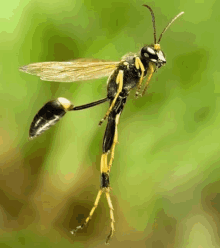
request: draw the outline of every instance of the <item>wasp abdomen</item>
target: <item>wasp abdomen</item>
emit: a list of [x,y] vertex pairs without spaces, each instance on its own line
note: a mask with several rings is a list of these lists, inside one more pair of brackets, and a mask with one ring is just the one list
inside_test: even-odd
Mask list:
[[29,138],[32,139],[40,135],[54,125],[64,116],[67,111],[72,109],[73,107],[72,103],[67,99],[65,98],[61,98],[60,96],[60,98],[47,102],[39,111],[35,116],[31,124],[31,126],[29,132]]

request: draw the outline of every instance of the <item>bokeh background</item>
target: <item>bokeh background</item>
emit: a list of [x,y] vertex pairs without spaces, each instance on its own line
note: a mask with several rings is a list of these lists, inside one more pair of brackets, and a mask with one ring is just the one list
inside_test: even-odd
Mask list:
[[0,127],[1,163],[0,186],[0,248],[41,247],[72,247],[103,247],[109,231],[109,210],[105,197],[103,197],[89,225],[74,237],[69,231],[79,225],[87,216],[92,206],[99,187],[101,146],[106,123],[99,127],[98,123],[108,109],[108,103],[87,110],[69,113],[58,124],[43,135],[32,141],[28,141],[28,132],[33,117],[46,102],[61,96],[70,99],[76,106],[106,97],[106,79],[95,80],[86,82],[66,83],[43,82],[37,77],[19,72],[18,68],[23,65],[35,62],[50,61],[65,61],[82,57],[118,60],[127,52],[137,52],[142,46],[154,42],[150,12],[141,4],[149,4],[155,12],[158,35],[169,21],[181,11],[185,11],[184,15],[174,23],[164,36],[160,45],[167,56],[167,64],[154,75],[147,93],[144,97],[136,99],[132,93],[121,117],[119,128],[119,143],[116,148],[115,160],[111,172],[112,199],[114,207],[116,232],[111,242],[112,247],[195,248],[205,248],[220,247],[220,115],[219,29],[220,21],[220,2],[215,0],[177,0],[157,1],[109,0],[104,2],[96,0],[56,0],[12,0],[1,2],[0,7],[0,111],[1,121]]

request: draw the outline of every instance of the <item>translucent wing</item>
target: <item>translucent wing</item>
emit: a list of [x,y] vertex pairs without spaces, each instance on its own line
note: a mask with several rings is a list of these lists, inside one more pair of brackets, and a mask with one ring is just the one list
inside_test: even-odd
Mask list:
[[35,63],[24,66],[18,69],[26,73],[39,76],[41,80],[47,81],[66,82],[71,82],[85,80],[100,78],[104,77],[109,76],[119,63],[119,62],[108,61],[95,59],[80,59],[67,62],[49,62]]

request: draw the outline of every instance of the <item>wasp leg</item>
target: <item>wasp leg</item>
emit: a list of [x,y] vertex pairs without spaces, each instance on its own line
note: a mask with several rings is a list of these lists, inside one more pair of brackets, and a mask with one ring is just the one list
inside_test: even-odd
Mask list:
[[111,155],[109,163],[109,168],[111,169],[112,164],[113,162],[115,150],[115,147],[118,142],[118,126],[120,114],[118,114],[115,119],[115,132],[112,146],[111,151]]
[[103,189],[100,189],[98,192],[96,199],[92,208],[88,216],[82,225],[79,226],[75,229],[71,231],[71,234],[76,234],[77,231],[84,228],[88,223],[91,218],[92,218],[93,214],[97,207],[99,203],[101,196],[103,192]]
[[106,240],[106,244],[109,244],[109,241],[113,235],[114,231],[115,231],[114,224],[115,220],[114,219],[113,207],[112,202],[110,196],[109,189],[107,190],[106,188],[106,193],[105,191],[107,201],[110,209],[110,213],[111,225],[111,229],[109,235],[108,235]]
[[106,244],[109,244],[109,241],[111,237],[112,237],[115,230],[114,225],[115,220],[114,219],[114,215],[113,210],[114,210],[110,196],[110,186],[109,177],[110,169],[108,165],[107,159],[108,153],[103,153],[101,159],[101,187],[104,191],[106,195],[106,197],[110,211],[111,227],[110,233],[109,234],[106,239]]
[[[109,234],[106,239],[106,244],[109,244],[109,240],[111,239],[113,235],[115,230],[114,223],[115,222],[113,210],[114,210],[112,202],[110,196],[110,186],[108,189],[107,187],[105,191],[106,197],[110,211],[111,227],[110,233]],[[111,168],[114,157],[114,155],[115,147],[118,141],[118,132],[117,127],[119,120],[120,115],[119,113],[116,117],[115,122],[115,132],[112,146],[111,151],[111,155],[110,160],[108,166],[108,172],[110,173]]]
[[[113,109],[108,117],[108,122],[106,128],[105,134],[103,140],[102,152],[101,159],[100,167],[101,175],[101,182],[100,189],[97,196],[94,204],[89,214],[84,223],[80,226],[76,227],[77,228],[70,233],[74,234],[80,229],[87,225],[99,203],[102,193],[105,193],[107,201],[110,211],[110,218],[111,222],[110,226],[111,228],[109,234],[106,239],[106,244],[108,244],[110,239],[113,235],[115,230],[114,224],[115,220],[113,211],[114,211],[112,203],[110,196],[110,181],[109,179],[110,171],[114,155],[115,146],[118,140],[118,132],[117,127],[119,122],[119,118],[122,112],[127,99],[127,95],[119,95]],[[108,155],[111,150],[111,157],[108,165]]]
[[152,77],[155,70],[155,67],[153,63],[151,62],[149,62],[149,65],[147,73],[148,75],[147,81],[146,81],[144,89],[141,95],[142,97],[144,95],[148,87],[150,81]]
[[[111,227],[111,229],[109,235],[107,236],[106,243],[108,245],[109,241],[113,235],[115,230],[114,224],[115,220],[114,218],[113,207],[110,196],[110,185],[109,176],[114,156],[114,153],[115,147],[118,141],[118,132],[117,127],[119,122],[119,118],[124,106],[125,102],[126,102],[126,98],[122,99],[119,95],[119,97],[113,109],[108,118],[108,122],[105,133],[103,141],[103,152],[101,160],[101,185],[105,190],[106,197],[110,211]],[[107,157],[110,151],[111,151],[111,155],[109,163],[108,162]]]
[[135,96],[136,94],[136,98],[138,96],[140,91],[144,75],[145,70],[144,66],[141,61],[139,57],[136,57],[135,60],[135,65],[137,69],[141,69],[141,76],[139,82],[137,86],[137,90]]
[[122,90],[123,86],[123,74],[124,74],[123,70],[119,70],[119,72],[116,79],[116,84],[118,84],[118,87],[117,92],[112,102],[111,103],[111,104],[103,119],[99,122],[99,124],[100,126],[109,115],[114,106],[117,99],[119,95]]

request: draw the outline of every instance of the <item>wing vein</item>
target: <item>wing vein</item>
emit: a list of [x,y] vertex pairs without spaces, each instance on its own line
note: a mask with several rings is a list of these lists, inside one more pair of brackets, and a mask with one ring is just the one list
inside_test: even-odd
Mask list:
[[34,75],[39,76],[41,80],[49,81],[64,82],[72,82],[86,80],[95,79],[109,76],[117,66],[119,62],[99,60],[89,59],[80,59],[75,61],[63,62],[49,62],[35,63],[24,66],[19,69],[26,73]]

